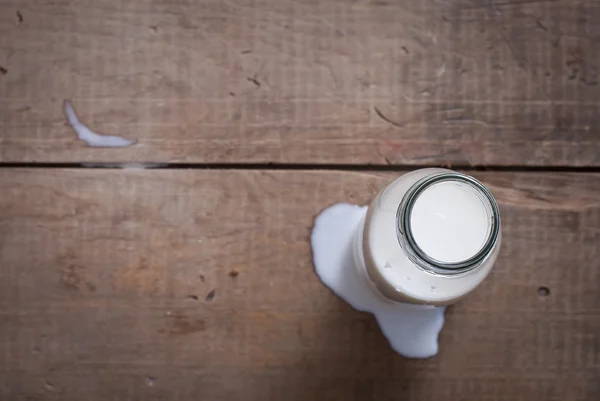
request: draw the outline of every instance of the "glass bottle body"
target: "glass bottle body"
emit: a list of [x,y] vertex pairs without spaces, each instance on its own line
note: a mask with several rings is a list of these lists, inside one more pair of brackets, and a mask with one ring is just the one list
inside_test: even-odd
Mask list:
[[500,219],[496,202],[488,189],[475,178],[446,169],[430,168],[410,172],[396,179],[383,189],[372,202],[355,235],[354,254],[355,264],[361,276],[371,284],[380,295],[392,301],[431,305],[446,305],[454,303],[475,289],[490,272],[497,258],[501,244]]

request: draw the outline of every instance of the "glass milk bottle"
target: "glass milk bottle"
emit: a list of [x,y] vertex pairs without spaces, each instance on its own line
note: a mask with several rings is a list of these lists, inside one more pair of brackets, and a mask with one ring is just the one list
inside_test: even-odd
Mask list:
[[403,175],[384,188],[371,203],[355,237],[354,256],[359,273],[367,279],[383,297],[397,302],[432,305],[446,305],[454,303],[476,288],[490,272],[498,255],[501,241],[500,220],[497,203],[489,190],[473,177],[446,169],[431,168],[414,171]]

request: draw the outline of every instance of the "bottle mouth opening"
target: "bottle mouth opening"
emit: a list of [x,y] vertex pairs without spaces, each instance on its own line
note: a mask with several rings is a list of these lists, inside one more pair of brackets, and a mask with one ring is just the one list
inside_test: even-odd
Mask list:
[[[400,246],[404,249],[411,261],[424,270],[439,275],[459,275],[477,268],[486,258],[496,245],[499,236],[500,226],[500,221],[498,205],[488,188],[474,178],[460,173],[450,172],[427,177],[415,183],[407,192],[403,198],[397,210],[396,219],[397,236]],[[486,233],[481,245],[467,257],[451,261],[443,261],[426,252],[419,243],[419,234],[415,235],[415,231],[412,225],[412,217],[418,199],[425,191],[444,183],[454,183],[466,187],[478,197],[486,211],[487,219]],[[445,233],[436,231],[435,233],[438,237]],[[435,227],[429,227],[426,228],[435,230]],[[449,240],[456,240],[456,238],[449,238]],[[444,203],[444,198],[439,200]]]

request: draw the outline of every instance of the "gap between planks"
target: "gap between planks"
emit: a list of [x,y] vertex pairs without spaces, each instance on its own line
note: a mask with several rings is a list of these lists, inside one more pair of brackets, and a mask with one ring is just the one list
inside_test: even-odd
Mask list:
[[269,171],[286,170],[294,171],[309,170],[356,171],[396,171],[400,172],[432,167],[447,168],[455,170],[479,172],[479,171],[494,172],[536,172],[559,173],[600,173],[600,166],[513,166],[491,165],[456,165],[452,164],[394,165],[344,164],[334,164],[270,163],[158,163],[154,162],[138,163],[92,162],[70,162],[54,163],[26,162],[0,162],[0,168],[47,169],[133,169],[210,170],[248,170],[252,171],[261,170]]

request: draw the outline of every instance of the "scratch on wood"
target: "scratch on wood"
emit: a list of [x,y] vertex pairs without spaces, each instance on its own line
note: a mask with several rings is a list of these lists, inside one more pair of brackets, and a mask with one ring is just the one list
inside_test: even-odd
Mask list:
[[261,87],[261,85],[259,81],[256,78],[252,77],[247,77],[247,80],[255,85],[257,89]]
[[259,89],[261,87],[261,83],[259,82],[258,77],[262,72],[265,66],[265,62],[264,60],[261,64],[260,68],[251,76],[247,77],[247,80],[252,83],[256,86],[256,89]]
[[556,0],[523,0],[521,1],[510,1],[494,3],[491,3],[493,7],[516,7],[529,4],[544,3],[549,3],[556,2]]
[[[384,162],[388,165],[392,165],[393,164],[391,160],[378,148],[376,148],[376,152],[378,156],[382,158]],[[393,148],[397,146],[391,145],[391,146],[387,144],[387,141],[384,141],[385,144],[389,146],[387,147]]]
[[216,289],[213,289],[206,295],[205,300],[208,302],[212,301],[214,298],[216,294]]
[[437,109],[433,108],[429,110],[426,111],[429,112],[434,112],[439,113],[446,112],[444,113],[459,112],[463,112],[466,110],[462,107],[447,107],[445,108],[441,108]]
[[333,81],[335,87],[338,88],[339,86],[338,81],[330,65],[326,64],[325,65],[325,66],[329,73]]
[[489,126],[493,125],[486,121],[470,118],[463,115],[459,115],[461,116],[451,117],[447,118],[443,120],[443,122],[450,123],[454,122],[458,122],[466,124],[476,124],[485,126]]
[[465,120],[465,116],[463,115],[458,115],[460,116],[451,117],[444,119],[444,122],[460,121],[464,121]]
[[548,32],[548,28],[543,24],[542,23],[541,21],[536,19],[536,21],[535,21],[537,26],[541,29],[546,32]]
[[430,96],[433,92],[436,89],[442,86],[442,84],[440,83],[438,83],[431,86],[425,88],[417,92],[417,94],[422,95]]
[[44,380],[44,386],[47,391],[55,393],[58,392],[58,388],[53,384],[50,382],[46,380]]
[[392,125],[397,127],[402,128],[404,127],[403,124],[390,119],[387,117],[386,117],[375,105],[374,110],[379,117],[383,120]]

